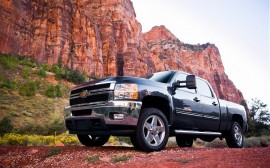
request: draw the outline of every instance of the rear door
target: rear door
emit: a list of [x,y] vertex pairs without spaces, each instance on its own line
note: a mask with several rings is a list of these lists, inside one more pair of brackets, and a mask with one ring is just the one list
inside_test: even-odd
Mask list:
[[197,91],[200,96],[200,102],[202,106],[202,111],[199,113],[203,116],[201,121],[201,129],[203,130],[216,131],[219,129],[220,119],[220,110],[219,103],[209,83],[204,80],[197,78],[196,83],[197,81]]

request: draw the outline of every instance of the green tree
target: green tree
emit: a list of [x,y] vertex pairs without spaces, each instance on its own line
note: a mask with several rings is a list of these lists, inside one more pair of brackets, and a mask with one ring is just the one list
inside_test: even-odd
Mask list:
[[10,133],[13,129],[13,126],[10,119],[11,118],[5,117],[0,121],[0,136],[2,136],[6,133]]
[[270,115],[269,110],[267,106],[268,105],[262,102],[262,101],[255,98],[256,99],[252,99],[251,104],[249,111],[249,115],[248,122],[249,127],[248,136],[260,136],[264,134],[270,134]]
[[270,119],[270,114],[267,107],[267,104],[263,103],[262,101],[257,99],[257,98],[253,99],[252,100],[251,106],[250,110],[250,113],[252,120],[258,123],[263,123],[261,124],[269,125]]

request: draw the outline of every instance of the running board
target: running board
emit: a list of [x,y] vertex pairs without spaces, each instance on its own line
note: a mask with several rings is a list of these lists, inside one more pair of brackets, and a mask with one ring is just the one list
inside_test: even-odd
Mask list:
[[175,130],[175,133],[178,134],[193,135],[209,135],[216,136],[220,136],[223,135],[219,132],[211,132],[203,131],[205,132],[200,131],[188,130]]

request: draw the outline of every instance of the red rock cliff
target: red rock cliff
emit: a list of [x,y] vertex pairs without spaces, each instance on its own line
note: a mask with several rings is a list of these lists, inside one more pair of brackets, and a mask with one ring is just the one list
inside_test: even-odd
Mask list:
[[143,35],[144,39],[144,50],[143,52],[144,56],[148,61],[148,69],[147,73],[151,73],[153,71],[159,71],[172,69],[175,70],[182,70],[199,76],[203,78],[208,80],[211,84],[216,93],[219,98],[228,100],[239,103],[244,99],[242,93],[235,87],[233,83],[228,77],[225,73],[220,54],[218,49],[215,45],[210,43],[199,45],[192,45],[183,43],[178,39],[164,26],[157,26],[152,28],[153,29]]
[[219,97],[239,103],[243,98],[242,94],[235,87],[224,72],[224,70],[218,49],[212,44],[195,45],[185,44],[180,41],[168,30],[163,26],[153,28],[150,32],[143,34],[140,23],[136,20],[136,16],[131,0],[0,0],[0,52],[5,53],[10,53],[32,57],[43,63],[56,64],[62,64],[81,71],[85,71],[89,76],[103,77],[120,75],[139,76],[145,76],[154,72],[158,71],[171,69],[187,71],[193,73],[209,80]]
[[0,51],[4,53],[11,53],[29,56],[35,58],[40,62],[52,64],[61,64],[84,71],[89,75],[99,77],[121,75],[127,74],[135,76],[142,76],[140,69],[141,66],[145,66],[140,54],[140,41],[142,40],[141,25],[136,19],[135,12],[131,1],[127,0],[46,0],[7,0],[9,1],[1,0],[0,9]]

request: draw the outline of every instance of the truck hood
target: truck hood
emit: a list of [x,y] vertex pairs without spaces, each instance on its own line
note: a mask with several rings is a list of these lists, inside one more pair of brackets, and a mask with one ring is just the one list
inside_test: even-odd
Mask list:
[[71,90],[75,90],[79,88],[83,88],[87,86],[95,85],[100,83],[115,82],[117,83],[115,84],[126,83],[133,83],[141,85],[147,85],[161,88],[165,88],[169,85],[166,83],[164,83],[158,82],[144,78],[132,77],[128,77],[122,76],[124,77],[112,77],[104,79],[97,80],[85,83],[76,86]]

